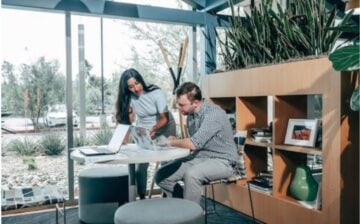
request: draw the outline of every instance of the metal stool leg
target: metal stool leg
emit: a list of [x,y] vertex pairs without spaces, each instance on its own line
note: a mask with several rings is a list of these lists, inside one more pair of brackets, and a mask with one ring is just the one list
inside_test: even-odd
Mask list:
[[213,202],[212,200],[213,208],[213,212],[216,213],[215,197],[214,190],[214,185],[213,184],[211,185],[212,189],[212,198]]
[[[154,187],[155,179],[154,180],[155,176],[154,178],[153,176],[150,188],[148,194],[148,196],[149,200],[152,196],[152,192]],[[155,172],[154,172],[155,174],[158,169],[160,162],[157,162],[155,168]]]
[[64,224],[66,224],[66,211],[65,202],[63,202],[63,214],[64,220]]
[[55,208],[56,220],[56,224],[58,224],[58,207],[57,203]]
[[207,187],[205,184],[204,194],[205,192],[205,200],[204,204],[205,210],[205,224],[207,224],[207,218],[208,214],[207,207]]
[[250,203],[252,215],[253,221],[254,224],[256,223],[255,218],[254,210],[253,205],[251,193],[250,185],[248,181],[247,180],[247,184],[249,195]]
[[61,209],[58,202],[55,206],[56,216],[56,224],[60,223],[59,222],[58,219],[59,221],[59,212],[62,216],[63,215],[64,222],[62,223],[66,224],[66,209],[65,202],[62,202],[62,207]]

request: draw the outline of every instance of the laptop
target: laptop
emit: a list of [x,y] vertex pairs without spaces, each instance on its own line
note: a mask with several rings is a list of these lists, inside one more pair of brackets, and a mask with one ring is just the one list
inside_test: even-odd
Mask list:
[[175,147],[166,146],[162,146],[157,144],[157,141],[151,138],[149,129],[143,127],[137,126],[131,126],[130,131],[131,136],[133,139],[136,145],[140,146],[141,148],[149,150],[160,150],[173,148]]
[[118,153],[125,138],[129,130],[130,125],[128,125],[118,124],[116,128],[108,145],[100,146],[88,146],[79,148],[79,151],[83,154],[87,156],[99,155],[103,155],[114,154]]

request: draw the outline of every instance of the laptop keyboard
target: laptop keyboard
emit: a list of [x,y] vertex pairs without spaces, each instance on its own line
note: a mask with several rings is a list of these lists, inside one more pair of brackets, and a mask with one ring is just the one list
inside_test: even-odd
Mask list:
[[107,147],[98,147],[93,150],[100,153],[111,153],[108,149]]

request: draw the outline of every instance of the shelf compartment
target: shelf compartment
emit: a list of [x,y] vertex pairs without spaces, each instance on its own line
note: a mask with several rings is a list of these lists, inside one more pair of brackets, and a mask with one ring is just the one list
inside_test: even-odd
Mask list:
[[289,95],[287,96],[274,96],[274,127],[275,133],[273,142],[280,145],[284,144],[288,122],[289,119],[292,118],[307,119],[307,101],[308,95]]
[[244,159],[245,157],[246,175],[248,180],[256,176],[259,172],[267,170],[267,165],[268,167],[267,160],[267,148],[251,145],[246,145],[245,150],[245,154]]
[[250,128],[262,128],[268,126],[267,117],[267,106],[268,108],[267,100],[267,96],[257,96],[255,97],[238,97],[236,103],[237,130],[250,130]]
[[273,153],[274,157],[273,180],[273,191],[275,196],[288,196],[288,189],[292,178],[298,165],[302,164],[307,165],[307,154],[297,152],[282,150],[275,148],[275,152]]
[[221,97],[217,98],[218,97],[214,98],[210,98],[210,102],[211,102],[218,105],[228,113],[235,113],[236,105],[235,101],[235,97]]
[[[288,190],[292,179],[295,174],[296,169],[300,164],[307,165],[309,153],[300,152],[296,151],[292,151],[280,149],[275,146],[274,161],[275,165],[273,173],[273,193],[275,197],[280,199],[294,204],[305,209],[320,210],[317,208],[309,208],[302,204],[297,200],[290,195],[289,194]],[[300,148],[307,148],[303,147],[292,147],[297,150]],[[320,180],[315,180],[318,182]],[[309,149],[314,150],[315,149]],[[322,194],[322,192],[319,193]]]

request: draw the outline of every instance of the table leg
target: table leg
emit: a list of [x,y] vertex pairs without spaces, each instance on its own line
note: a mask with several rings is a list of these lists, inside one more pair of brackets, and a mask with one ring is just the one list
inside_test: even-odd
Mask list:
[[135,164],[130,164],[128,165],[129,171],[129,202],[134,201],[136,200],[137,190],[136,185],[135,168]]

